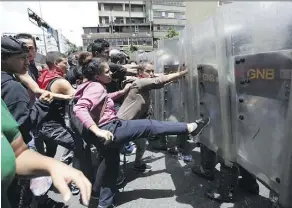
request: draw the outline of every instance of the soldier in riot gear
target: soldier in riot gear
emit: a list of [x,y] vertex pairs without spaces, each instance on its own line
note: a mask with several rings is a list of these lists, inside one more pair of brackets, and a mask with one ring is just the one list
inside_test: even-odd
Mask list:
[[[240,97],[240,92],[245,92],[245,98],[239,98],[239,101],[246,112],[252,112],[257,119],[261,119],[262,126],[267,125],[266,119],[263,120],[262,115],[265,111],[265,110],[276,104],[274,100],[283,102],[287,102],[288,93],[289,88],[287,84],[290,78],[291,80],[290,74],[292,66],[292,58],[285,52],[265,52],[235,57],[234,63],[235,73],[235,84]],[[209,191],[205,194],[212,199],[225,202],[233,201],[238,186],[249,193],[259,195],[259,186],[257,182],[256,177],[247,170],[238,164],[226,164],[222,159],[218,159],[221,164],[220,173],[219,175],[220,179],[219,186]],[[192,172],[197,175],[205,178],[209,180],[214,180],[215,167],[217,163],[216,153],[207,148],[205,145],[201,144],[201,163],[192,168]],[[256,140],[259,131],[258,127],[250,128],[251,133],[255,131],[254,135]],[[260,106],[263,110],[257,110],[257,112],[252,111],[252,109],[256,109],[256,106]],[[244,116],[239,116],[240,121],[244,119]],[[243,130],[239,129],[239,134],[244,133]],[[238,179],[239,175],[243,178]]]

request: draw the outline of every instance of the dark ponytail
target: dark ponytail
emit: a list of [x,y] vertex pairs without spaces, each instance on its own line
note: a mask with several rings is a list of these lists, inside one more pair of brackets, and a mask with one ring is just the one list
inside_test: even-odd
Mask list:
[[97,76],[102,74],[107,63],[103,61],[100,59],[92,57],[91,53],[87,52],[81,52],[79,56],[79,65],[81,69],[83,77],[86,78],[91,81],[95,81],[96,77]]

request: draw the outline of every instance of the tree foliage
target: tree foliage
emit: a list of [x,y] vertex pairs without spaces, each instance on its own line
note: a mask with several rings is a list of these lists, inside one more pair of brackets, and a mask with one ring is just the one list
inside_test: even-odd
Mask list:
[[130,51],[131,53],[138,50],[138,47],[136,46],[131,45],[130,47]]
[[80,51],[80,47],[79,49],[75,44],[73,44],[68,40],[67,39],[65,44],[68,46],[67,52],[66,50],[65,54],[68,55],[69,55],[77,52]]
[[169,28],[167,33],[165,37],[166,38],[172,38],[180,35],[179,34],[174,28],[173,28]]

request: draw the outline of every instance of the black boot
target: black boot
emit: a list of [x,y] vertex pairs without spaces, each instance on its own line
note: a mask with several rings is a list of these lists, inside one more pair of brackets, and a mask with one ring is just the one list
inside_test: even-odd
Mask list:
[[220,176],[219,185],[214,189],[209,190],[206,194],[207,196],[208,197],[214,200],[222,202],[232,202],[236,191],[239,172],[238,167],[234,166],[230,168],[222,164],[220,170]]
[[206,145],[201,144],[201,151],[200,156],[201,154],[201,160],[200,164],[195,164],[193,168],[192,166],[192,172],[197,175],[211,181],[214,180],[214,176],[216,163],[216,154],[205,146]]
[[244,191],[257,195],[259,195],[259,186],[257,182],[256,177],[254,176],[246,170],[244,168],[240,167],[239,166],[240,174],[242,177],[243,178],[239,179],[239,184],[238,182],[239,187],[243,189]]

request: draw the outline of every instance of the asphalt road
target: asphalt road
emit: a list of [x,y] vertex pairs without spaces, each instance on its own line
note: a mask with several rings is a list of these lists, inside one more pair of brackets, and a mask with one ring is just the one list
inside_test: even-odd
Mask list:
[[[269,196],[269,190],[260,184],[260,196],[251,195],[238,190],[235,203],[220,203],[212,201],[204,196],[205,191],[210,187],[211,183],[197,176],[193,175],[191,171],[192,163],[187,164],[175,157],[165,152],[158,153],[158,152],[147,151],[145,155],[145,161],[150,163],[153,168],[152,172],[146,173],[139,173],[133,170],[133,161],[135,157],[134,155],[127,157],[129,161],[126,173],[127,177],[127,181],[123,189],[120,189],[120,193],[117,194],[117,206],[120,208],[167,208],[171,207],[176,208],[230,208],[268,208],[272,207],[267,197]],[[69,208],[82,208],[85,207],[79,204],[79,196],[74,196],[68,203]],[[195,148],[192,152],[194,162],[199,162],[199,148]],[[61,201],[60,195],[51,191],[49,194],[55,201]]]

